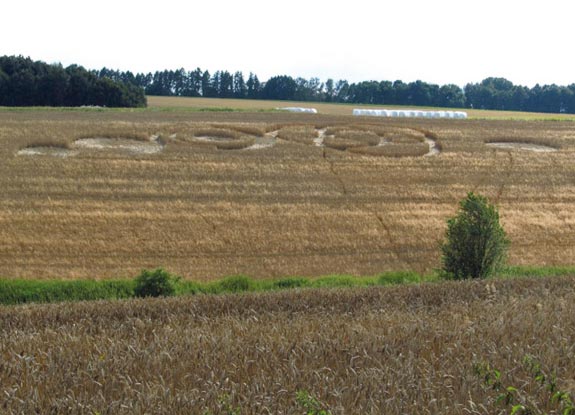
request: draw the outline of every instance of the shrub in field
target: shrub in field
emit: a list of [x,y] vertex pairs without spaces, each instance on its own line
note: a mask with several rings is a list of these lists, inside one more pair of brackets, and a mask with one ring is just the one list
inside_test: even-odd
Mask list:
[[485,197],[470,192],[465,199],[460,202],[460,210],[457,216],[448,220],[448,228],[446,234],[446,240],[441,247],[443,255],[442,259],[443,269],[447,276],[455,279],[484,278],[492,274],[504,264],[509,243],[504,230],[499,222],[499,215],[496,207],[488,203]]
[[170,296],[175,294],[176,288],[176,284],[179,279],[161,268],[158,268],[152,271],[144,270],[136,279],[136,285],[134,289],[134,294],[138,297],[149,297]]

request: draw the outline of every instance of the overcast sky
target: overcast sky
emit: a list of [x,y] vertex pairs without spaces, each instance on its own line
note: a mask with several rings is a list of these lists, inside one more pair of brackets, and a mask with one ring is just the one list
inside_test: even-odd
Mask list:
[[139,0],[99,0],[87,2],[79,0],[19,0],[2,2],[0,30],[0,55],[22,55],[50,63],[59,62],[66,66],[75,62],[89,69],[110,68],[143,72],[177,68],[238,71],[256,73],[262,81],[276,75],[345,79],[351,82],[366,80],[402,80],[406,82],[418,80],[437,84],[478,82],[489,76],[505,77],[514,83],[531,87],[537,83],[567,85],[575,82],[575,61],[573,42],[573,20],[575,5],[565,0],[530,1],[490,0],[474,0],[348,1],[344,2],[303,0],[278,1],[266,0],[205,0],[201,1],[167,0],[150,2]]

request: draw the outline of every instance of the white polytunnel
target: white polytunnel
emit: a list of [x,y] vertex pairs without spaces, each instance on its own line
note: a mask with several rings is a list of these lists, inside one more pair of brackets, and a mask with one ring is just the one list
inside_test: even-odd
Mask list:
[[461,119],[467,119],[467,113],[463,111],[431,111],[413,110],[409,109],[405,110],[370,109],[369,109],[353,109],[353,115],[358,116],[371,116],[386,117],[425,118],[438,118]]
[[290,112],[305,113],[311,113],[316,114],[317,112],[318,111],[314,108],[294,107],[285,107],[281,108],[275,108],[278,110],[286,111]]

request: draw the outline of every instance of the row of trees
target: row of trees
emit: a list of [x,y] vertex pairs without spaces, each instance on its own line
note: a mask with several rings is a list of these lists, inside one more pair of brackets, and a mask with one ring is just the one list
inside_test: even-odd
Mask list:
[[547,85],[543,86],[537,85],[532,88],[516,85],[504,78],[488,78],[479,83],[469,83],[463,89],[456,85],[449,84],[441,86],[420,81],[405,83],[401,81],[367,81],[352,83],[342,80],[327,79],[324,83],[318,78],[305,79],[300,77],[296,78],[287,75],[275,76],[262,83],[255,74],[250,73],[246,79],[242,72],[215,71],[212,75],[209,71],[198,68],[192,71],[181,69],[175,71],[167,70],[145,74],[114,71],[105,68],[98,72],[98,76],[135,84],[144,89],[147,95],[262,99],[390,105],[401,105],[466,108],[561,113],[575,113],[575,83],[568,86]]
[[98,76],[133,84],[144,89],[147,95],[201,97],[262,99],[372,104],[389,104],[423,106],[460,107],[465,106],[465,97],[462,89],[455,85],[440,86],[418,81],[407,84],[400,81],[391,82],[387,81],[369,81],[351,84],[344,80],[335,81],[331,78],[322,83],[319,78],[306,79],[301,77],[295,78],[285,75],[275,76],[264,82],[260,82],[259,77],[251,72],[246,79],[242,72],[215,71],[212,75],[209,71],[198,68],[192,71],[180,70],[166,70],[148,74],[115,71],[105,68],[97,72]]
[[352,83],[342,80],[327,79],[324,83],[318,78],[305,79],[285,75],[275,76],[262,83],[256,74],[250,73],[246,78],[242,72],[217,71],[213,73],[199,68],[189,72],[184,69],[158,71],[154,73],[140,73],[124,72],[104,68],[98,71],[88,71],[81,66],[73,65],[66,68],[33,61],[29,58],[0,56],[0,106],[67,106],[94,105],[114,107],[131,107],[146,106],[145,95],[261,99],[368,104],[488,109],[559,113],[575,113],[575,83],[568,86],[547,85],[530,88],[517,85],[503,78],[488,78],[479,83],[469,83],[463,89],[453,84],[441,86],[420,81],[405,83],[401,81],[367,81]]
[[114,107],[142,107],[147,105],[143,89],[129,82],[119,82],[107,77],[102,77],[79,66],[73,65],[64,68],[59,64],[51,65],[19,56],[2,56],[0,60],[0,106],[77,106],[88,105]]
[[483,109],[506,110],[538,112],[557,113],[575,113],[575,83],[568,86],[546,85],[542,86],[536,85],[532,88],[516,85],[503,78],[488,78],[480,83],[474,84],[467,84],[464,89],[467,107]]

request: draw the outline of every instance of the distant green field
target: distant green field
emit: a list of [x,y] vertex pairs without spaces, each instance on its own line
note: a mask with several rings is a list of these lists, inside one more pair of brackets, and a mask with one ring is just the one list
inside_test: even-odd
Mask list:
[[[148,109],[155,110],[159,109],[166,110],[188,109],[194,111],[270,111],[278,108],[291,106],[316,108],[320,114],[337,115],[352,115],[353,108],[387,108],[391,109],[416,108],[411,106],[350,104],[305,102],[255,100],[208,98],[168,97],[148,96]],[[557,114],[483,110],[465,109],[470,119],[477,119],[552,120],[575,120],[575,114]],[[441,108],[440,110],[462,110]],[[430,110],[434,108],[424,107]]]

